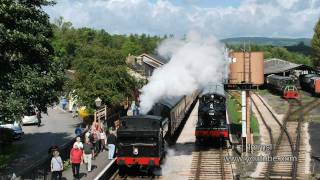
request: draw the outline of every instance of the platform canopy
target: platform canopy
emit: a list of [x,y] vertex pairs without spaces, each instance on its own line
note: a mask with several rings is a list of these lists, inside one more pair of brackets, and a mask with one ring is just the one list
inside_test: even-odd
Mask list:
[[298,64],[287,61],[280,59],[274,58],[270,58],[272,59],[265,59],[264,64],[264,74],[266,75],[273,74],[277,74],[290,71],[292,70],[296,70],[298,69],[303,70],[316,71],[311,67],[306,65]]

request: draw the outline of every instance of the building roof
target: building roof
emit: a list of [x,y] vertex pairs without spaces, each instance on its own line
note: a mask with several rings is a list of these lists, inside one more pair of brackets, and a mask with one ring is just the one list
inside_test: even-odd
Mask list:
[[148,58],[153,60],[162,65],[163,65],[169,62],[169,59],[163,57],[159,55],[152,54],[148,54],[144,53],[141,55],[139,56],[143,56],[148,57]]
[[307,66],[299,64],[292,63],[284,60],[275,58],[270,58],[272,59],[266,59],[264,62],[264,74],[274,74],[284,72],[301,67],[307,67]]

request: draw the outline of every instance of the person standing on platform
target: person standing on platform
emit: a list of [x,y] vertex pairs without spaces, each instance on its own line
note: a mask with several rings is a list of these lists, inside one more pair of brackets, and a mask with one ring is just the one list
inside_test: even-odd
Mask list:
[[114,133],[110,132],[109,136],[108,134],[107,142],[109,151],[108,154],[108,159],[111,160],[113,159],[115,151],[116,139],[116,135],[115,137]]
[[62,179],[63,163],[58,151],[56,150],[54,150],[52,159],[51,160],[51,165],[52,179],[55,180],[60,180]]
[[93,146],[89,140],[87,139],[86,139],[84,144],[83,145],[83,154],[84,158],[83,156],[84,161],[87,165],[87,168],[88,172],[91,172],[91,169],[92,157],[94,157],[94,153]]
[[80,164],[82,163],[83,157],[83,151],[77,146],[79,145],[73,145],[75,146],[71,149],[70,154],[70,163],[72,164],[72,168],[73,176],[74,178],[79,179],[80,177],[80,172],[79,174],[80,168]]
[[100,149],[102,153],[106,148],[105,145],[106,138],[106,134],[105,131],[101,128],[100,133],[100,146],[101,144]]
[[82,144],[81,139],[79,135],[77,138],[76,136],[76,140],[73,146],[77,145],[80,149],[83,149],[83,142]]

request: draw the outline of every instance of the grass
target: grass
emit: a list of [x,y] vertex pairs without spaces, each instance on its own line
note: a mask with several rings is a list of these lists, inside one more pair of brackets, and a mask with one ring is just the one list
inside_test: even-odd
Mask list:
[[[232,97],[230,96],[228,97],[227,102],[228,114],[229,112],[231,122],[232,124],[241,125],[241,105],[239,104],[240,100],[240,96],[238,95],[236,95]],[[259,127],[257,119],[255,115],[253,114],[252,113],[250,124],[252,132],[254,136],[259,136]]]
[[250,124],[252,132],[254,136],[259,136],[259,126],[256,116],[253,114],[252,113]]
[[228,112],[230,116],[231,123],[236,124],[241,124],[241,111],[240,111],[241,109],[240,105],[239,105],[234,97],[228,97],[227,102],[227,106]]
[[13,159],[18,153],[20,149],[21,151],[21,145],[8,144],[2,145],[4,144],[0,145],[0,170],[7,168],[8,162]]
[[257,92],[261,95],[265,95],[270,93],[269,92],[267,89],[260,89],[255,92]]

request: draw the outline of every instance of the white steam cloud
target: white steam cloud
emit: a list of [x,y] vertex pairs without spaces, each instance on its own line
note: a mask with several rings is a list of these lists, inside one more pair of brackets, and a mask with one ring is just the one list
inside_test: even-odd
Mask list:
[[227,62],[224,55],[224,46],[217,41],[214,37],[202,37],[197,33],[191,32],[186,36],[185,40],[173,39],[168,39],[162,42],[158,48],[159,55],[166,57],[171,57],[169,63],[154,71],[149,83],[142,88],[141,101],[140,105],[142,114],[147,113],[155,103],[163,98],[190,94],[197,89],[199,89],[211,83],[221,82],[226,74],[226,64]]

